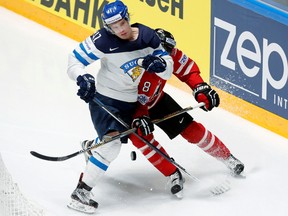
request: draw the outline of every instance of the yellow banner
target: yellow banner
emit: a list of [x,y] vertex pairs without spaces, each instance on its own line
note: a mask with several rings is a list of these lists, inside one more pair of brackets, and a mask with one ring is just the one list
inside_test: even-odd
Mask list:
[[[122,0],[128,7],[131,20],[131,23],[139,22],[154,28],[163,28],[169,31],[175,36],[177,43],[177,47],[184,51],[189,56],[195,60],[201,69],[203,78],[208,82],[209,62],[209,53],[210,45],[209,41],[210,29],[210,1],[206,0],[201,1],[191,0],[188,1],[180,0]],[[24,0],[27,2],[48,12],[89,30],[94,31],[102,27],[101,12],[105,4],[114,1],[98,0],[35,0]]]
[[76,0],[24,0],[36,6],[53,14],[71,22],[78,24],[78,25],[88,29],[93,30],[100,27],[101,19],[101,12],[103,8],[107,1],[103,1],[93,0],[95,1],[88,0],[84,1]]

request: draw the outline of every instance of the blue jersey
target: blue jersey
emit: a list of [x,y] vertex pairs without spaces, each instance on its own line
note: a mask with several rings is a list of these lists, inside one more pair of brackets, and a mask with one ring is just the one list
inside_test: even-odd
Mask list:
[[167,63],[167,67],[166,71],[156,74],[166,80],[170,78],[173,68],[173,61],[172,59],[162,46],[160,40],[153,29],[150,28],[141,24],[136,23],[131,26],[139,29],[139,34],[136,40],[132,41],[120,39],[103,28],[87,38],[76,47],[70,55],[68,63],[68,73],[71,78],[75,80],[78,76],[87,73],[85,67],[98,60],[100,61],[100,68],[97,72],[96,86],[97,92],[108,97],[119,100],[129,102],[133,102],[137,101],[138,85],[143,74],[144,70],[137,62],[138,59],[150,54],[161,56]]

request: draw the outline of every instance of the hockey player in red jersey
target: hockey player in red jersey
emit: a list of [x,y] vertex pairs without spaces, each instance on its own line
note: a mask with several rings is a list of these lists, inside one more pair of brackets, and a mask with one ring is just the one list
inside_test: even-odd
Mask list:
[[[169,95],[163,91],[166,81],[152,73],[145,72],[138,87],[138,99],[139,105],[132,126],[138,128],[138,133],[142,135],[155,146],[164,153],[167,154],[163,147],[155,140],[152,132],[155,128],[149,119],[159,119],[169,114],[182,109],[182,107]],[[221,161],[236,175],[240,175],[244,168],[244,164],[232,155],[230,151],[220,139],[207,129],[200,123],[194,120],[188,113],[185,113],[157,124],[168,136],[172,139],[180,135],[190,143],[196,145],[213,157]],[[165,49],[171,56],[174,62],[174,70],[173,74],[192,89],[196,101],[205,103],[205,106],[201,107],[204,111],[209,111],[218,106],[220,102],[217,92],[210,87],[200,76],[200,71],[196,63],[192,59],[185,55],[182,51],[175,47],[176,43],[172,34],[162,29],[155,29]],[[138,148],[155,168],[156,168],[165,176],[170,176],[171,193],[179,197],[182,197],[183,179],[181,172],[176,167],[150,148],[133,134],[129,137],[134,145]]]

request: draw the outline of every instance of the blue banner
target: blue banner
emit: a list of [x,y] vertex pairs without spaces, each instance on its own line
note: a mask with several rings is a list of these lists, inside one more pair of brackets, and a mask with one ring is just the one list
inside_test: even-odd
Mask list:
[[288,64],[287,60],[288,50],[288,25],[266,16],[265,12],[261,13],[226,0],[212,1],[211,32],[211,69],[210,78],[211,84],[225,91],[284,118],[288,120]]

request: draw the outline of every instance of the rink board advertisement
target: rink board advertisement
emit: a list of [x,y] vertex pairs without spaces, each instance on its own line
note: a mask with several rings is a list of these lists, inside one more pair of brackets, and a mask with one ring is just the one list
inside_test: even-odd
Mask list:
[[[51,13],[62,18],[76,23],[81,26],[93,30],[103,27],[101,17],[101,13],[105,5],[115,0],[81,0],[69,0],[71,1],[63,0],[24,0],[33,5]],[[172,23],[177,20],[184,20],[184,0],[174,0],[170,1],[164,0],[156,1],[158,0],[122,0],[129,7],[129,12],[136,8],[136,13],[132,15],[134,17],[140,15],[148,20],[152,21],[150,15],[150,17],[142,15],[150,13],[146,10],[153,10],[158,12],[158,19],[153,21],[155,23],[159,23],[159,18],[161,21],[163,13]],[[185,7],[189,9],[189,3],[185,3]],[[186,18],[189,16],[189,14],[186,14]],[[139,11],[140,7],[143,11]],[[173,22],[173,17],[175,18]]]
[[[177,41],[177,46],[181,49],[188,55],[194,59],[201,68],[203,78],[209,82],[210,46],[210,0],[196,1],[174,0],[121,0],[128,6],[131,23],[137,22],[145,24],[152,28],[158,28],[160,27],[172,32]],[[87,36],[103,26],[101,18],[101,12],[106,4],[115,0],[27,0],[0,0],[0,4],[44,25],[69,37],[78,41],[84,40]]]
[[288,26],[275,20],[263,15],[226,0],[212,1],[211,32],[211,69],[210,80],[212,84],[221,89],[283,118],[288,120],[288,68],[287,64],[288,44]]

